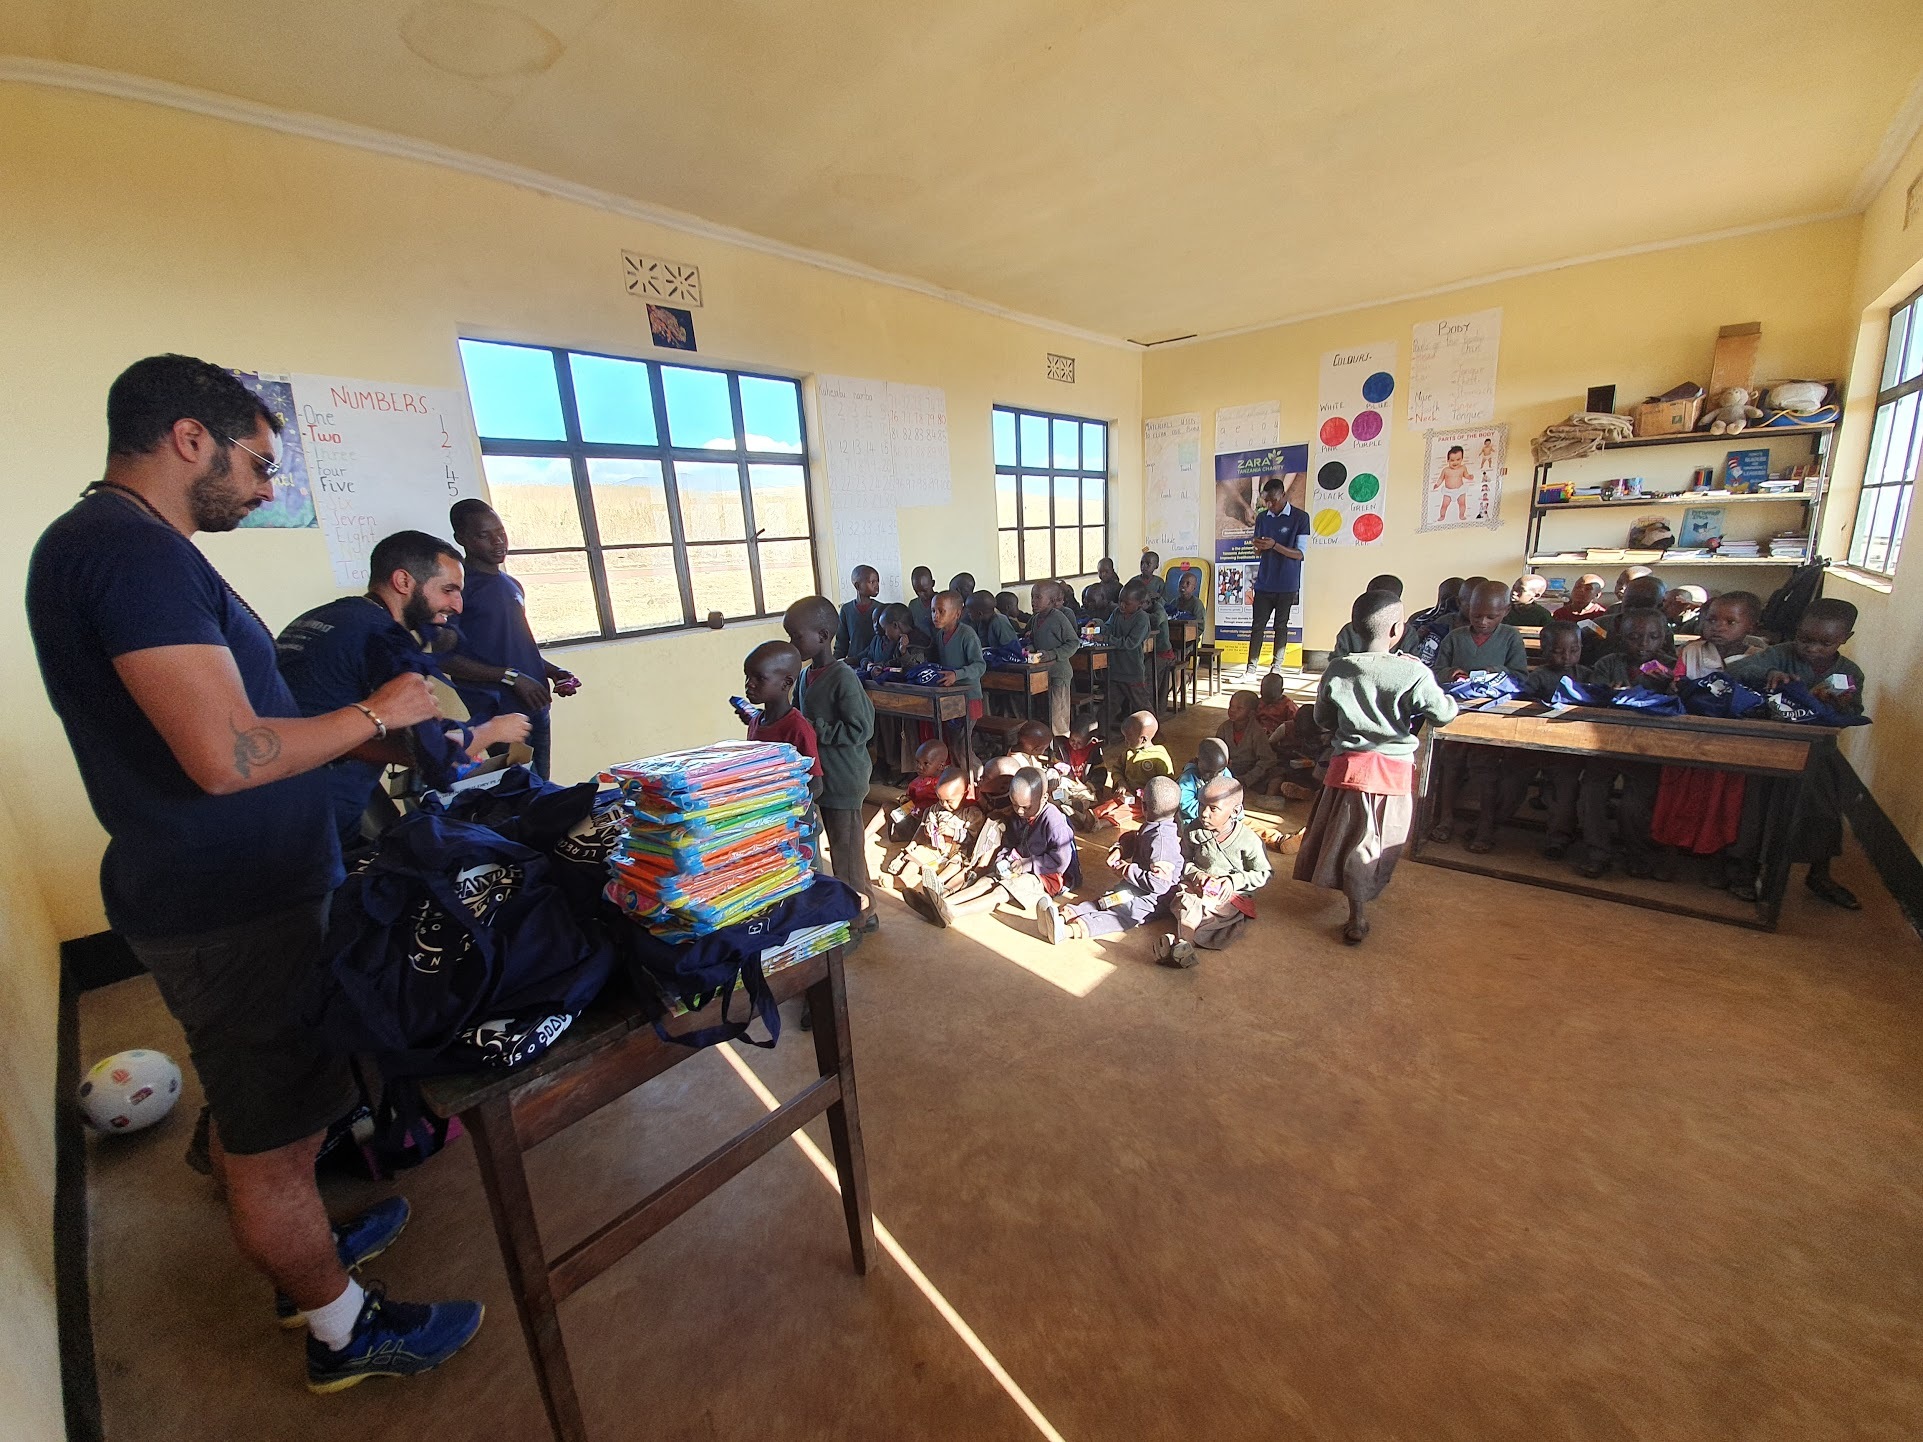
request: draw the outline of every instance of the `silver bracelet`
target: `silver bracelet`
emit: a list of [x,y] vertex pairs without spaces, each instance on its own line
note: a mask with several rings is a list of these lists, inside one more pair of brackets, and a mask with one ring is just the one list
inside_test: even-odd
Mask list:
[[359,703],[352,703],[354,708],[362,712],[374,725],[376,729],[375,740],[383,740],[387,737],[388,729],[383,720],[367,705]]

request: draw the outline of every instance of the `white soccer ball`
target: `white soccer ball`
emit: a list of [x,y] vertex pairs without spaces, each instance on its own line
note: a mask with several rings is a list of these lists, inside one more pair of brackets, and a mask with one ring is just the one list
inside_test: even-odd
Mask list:
[[95,1064],[79,1087],[78,1099],[84,1115],[99,1132],[111,1134],[141,1130],[161,1121],[171,1110],[180,1096],[181,1072],[172,1059],[159,1051],[136,1049],[113,1054]]

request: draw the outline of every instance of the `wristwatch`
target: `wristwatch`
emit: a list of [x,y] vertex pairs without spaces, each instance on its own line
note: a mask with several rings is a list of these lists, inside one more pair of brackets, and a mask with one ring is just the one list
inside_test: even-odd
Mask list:
[[503,671],[498,684],[512,688],[521,678],[521,674],[515,668],[508,668]]

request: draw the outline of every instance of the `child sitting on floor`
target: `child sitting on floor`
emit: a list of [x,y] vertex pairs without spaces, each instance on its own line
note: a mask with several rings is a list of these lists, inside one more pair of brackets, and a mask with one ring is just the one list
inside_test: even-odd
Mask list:
[[991,909],[1009,899],[1033,913],[1043,900],[1080,884],[1082,876],[1073,832],[1063,814],[1048,800],[1045,778],[1034,768],[1022,768],[1011,778],[1008,796],[1014,816],[1011,843],[1006,841],[993,862],[991,873],[950,896],[938,878],[924,877],[922,893],[929,898],[938,924],[947,928],[960,916]]
[[1050,897],[1044,897],[1036,908],[1038,934],[1051,943],[1117,933],[1140,925],[1157,915],[1166,913],[1183,870],[1180,826],[1175,813],[1179,799],[1176,785],[1167,777],[1153,777],[1143,789],[1144,825],[1110,849],[1107,865],[1122,876],[1123,886],[1092,902],[1076,904],[1062,911]]
[[935,785],[936,802],[921,816],[910,842],[885,861],[883,870],[895,876],[906,900],[915,901],[926,875],[936,876],[940,885],[951,888],[963,884],[967,878],[971,849],[984,822],[983,812],[969,800],[967,776],[959,768],[943,770]]
[[1122,738],[1121,749],[1108,768],[1111,794],[1095,811],[1099,820],[1114,821],[1124,813],[1139,819],[1138,794],[1141,787],[1153,775],[1174,775],[1172,759],[1166,749],[1155,741],[1160,723],[1151,711],[1139,711],[1124,718],[1121,724]]
[[898,843],[908,840],[914,833],[922,817],[935,802],[939,778],[948,768],[950,758],[947,746],[941,740],[932,740],[922,744],[914,754],[915,774],[906,787],[902,801],[889,811],[886,825],[889,839]]
[[1268,734],[1258,722],[1259,697],[1255,691],[1238,690],[1230,697],[1227,717],[1217,728],[1215,735],[1227,748],[1229,768],[1249,792],[1259,794],[1272,790],[1280,780],[1273,748]]
[[1195,826],[1199,821],[1201,791],[1213,780],[1226,775],[1234,779],[1229,767],[1229,749],[1220,738],[1210,737],[1200,741],[1196,758],[1185,769],[1178,781],[1178,817],[1185,828]]
[[1286,679],[1280,672],[1269,672],[1264,675],[1260,684],[1258,705],[1256,715],[1257,723],[1270,738],[1272,748],[1278,749],[1286,742],[1286,734],[1300,707],[1286,693]]
[[1188,860],[1175,893],[1176,934],[1158,949],[1157,961],[1169,967],[1190,968],[1198,964],[1197,949],[1225,950],[1254,915],[1253,893],[1268,883],[1273,871],[1263,844],[1243,818],[1243,788],[1239,781],[1224,777],[1212,782],[1203,790],[1199,824],[1187,833]]
[[1046,772],[1053,766],[1053,735],[1047,723],[1039,720],[1029,720],[1022,723],[1015,732],[1013,749],[1010,754],[1020,767],[1029,767]]
[[1416,727],[1422,720],[1445,725],[1458,711],[1431,673],[1414,658],[1394,652],[1403,635],[1402,602],[1390,592],[1370,592],[1356,601],[1351,619],[1367,641],[1367,649],[1331,663],[1322,679],[1314,709],[1316,722],[1332,734],[1333,755],[1295,862],[1294,879],[1345,893],[1350,916],[1342,934],[1346,943],[1359,944],[1370,930],[1366,908],[1386,887],[1407,841],[1412,820]]
[[1076,720],[1065,735],[1056,735],[1052,745],[1053,769],[1059,779],[1054,798],[1077,830],[1088,830],[1094,825],[1094,809],[1106,784],[1106,769],[1102,762],[1102,747],[1093,718],[1085,717]]

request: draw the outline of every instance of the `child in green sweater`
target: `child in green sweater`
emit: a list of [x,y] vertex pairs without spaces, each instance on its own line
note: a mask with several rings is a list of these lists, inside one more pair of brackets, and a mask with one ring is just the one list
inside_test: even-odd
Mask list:
[[1043,581],[1035,584],[1030,592],[1033,611],[1027,645],[1035,659],[1047,663],[1049,682],[1048,703],[1052,735],[1068,735],[1072,724],[1073,656],[1081,645],[1075,622],[1067,606],[1067,588],[1059,582]]
[[862,896],[866,912],[856,930],[857,935],[878,929],[880,919],[874,909],[866,861],[861,809],[867,795],[872,766],[868,745],[874,731],[874,707],[853,668],[833,655],[839,616],[833,603],[823,596],[809,596],[790,605],[782,621],[792,644],[808,664],[798,683],[800,709],[814,727],[823,776],[819,804],[833,872]]
[[1315,721],[1331,734],[1332,757],[1296,860],[1295,879],[1343,892],[1349,902],[1349,919],[1342,933],[1345,941],[1358,945],[1370,932],[1366,908],[1387,885],[1409,835],[1413,814],[1414,758],[1420,721],[1443,725],[1455,717],[1457,706],[1441,689],[1434,675],[1416,659],[1395,652],[1405,630],[1401,599],[1390,591],[1371,591],[1356,601],[1350,618],[1366,648],[1330,663],[1322,678],[1314,709]]
[[1187,862],[1173,894],[1176,923],[1175,937],[1158,950],[1157,961],[1169,967],[1190,968],[1197,964],[1196,949],[1225,950],[1254,916],[1253,894],[1270,881],[1272,868],[1262,843],[1243,818],[1243,787],[1239,781],[1225,776],[1208,783],[1201,795],[1200,823],[1187,836]]

